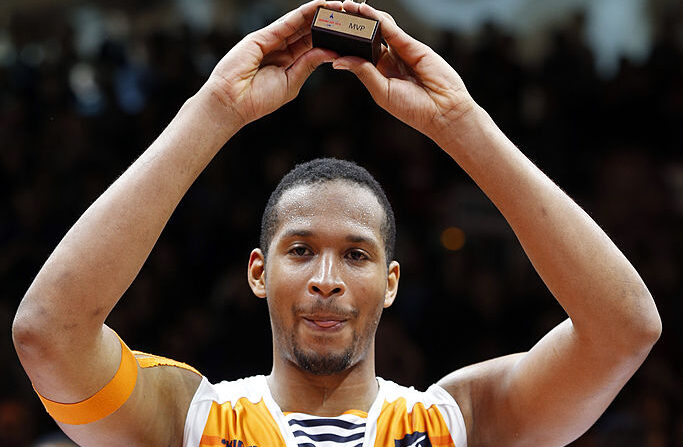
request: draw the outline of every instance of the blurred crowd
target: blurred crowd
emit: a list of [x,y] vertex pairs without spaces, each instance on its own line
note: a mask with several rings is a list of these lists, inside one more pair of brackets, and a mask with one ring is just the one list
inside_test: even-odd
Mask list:
[[[270,328],[265,302],[254,297],[245,282],[249,251],[258,244],[260,217],[271,190],[294,164],[320,155],[351,159],[368,168],[385,187],[398,219],[397,256],[403,270],[397,303],[385,312],[377,338],[377,374],[402,384],[423,388],[458,367],[496,356],[527,349],[566,316],[542,283],[503,218],[467,176],[430,141],[379,109],[353,75],[322,66],[309,80],[297,99],[277,112],[243,129],[219,154],[182,201],[142,271],[107,321],[132,348],[191,363],[213,381],[269,372],[272,357]],[[591,50],[583,43],[580,17],[552,31],[546,53],[532,64],[517,57],[517,40],[494,26],[486,26],[475,40],[446,32],[429,44],[457,69],[474,97],[522,150],[596,219],[638,269],[656,300],[663,319],[663,335],[646,362],[594,427],[572,446],[683,446],[683,281],[683,8],[658,23],[656,43],[648,59],[639,64],[624,59],[616,75],[607,79],[597,75]],[[55,426],[38,401],[12,347],[9,327],[20,299],[51,250],[87,206],[153,141],[185,100],[199,88],[218,59],[241,37],[238,33],[217,29],[199,33],[184,25],[106,38],[93,54],[85,58],[75,50],[74,36],[65,20],[49,45],[36,45],[30,37],[36,22],[17,16],[5,34],[14,54],[0,63],[0,326],[5,334],[0,341],[0,446],[60,445]],[[50,17],[52,30],[61,17]]]

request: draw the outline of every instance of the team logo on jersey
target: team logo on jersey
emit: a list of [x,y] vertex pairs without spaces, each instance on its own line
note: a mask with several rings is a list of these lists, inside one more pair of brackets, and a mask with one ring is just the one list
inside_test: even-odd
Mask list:
[[228,447],[257,447],[255,446],[246,446],[242,441],[238,440],[233,440],[221,439],[221,444],[225,445]]
[[403,439],[399,440],[395,440],[395,447],[433,447],[426,433],[424,432],[414,432],[414,433],[406,435]]

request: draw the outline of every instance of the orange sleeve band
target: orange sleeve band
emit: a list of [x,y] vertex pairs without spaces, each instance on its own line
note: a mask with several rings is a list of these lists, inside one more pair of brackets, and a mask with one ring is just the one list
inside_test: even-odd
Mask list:
[[128,399],[132,393],[137,380],[138,369],[136,360],[132,352],[119,337],[121,345],[121,361],[118,369],[112,380],[93,396],[80,402],[67,404],[52,401],[37,393],[47,411],[56,421],[67,424],[76,425],[87,424],[101,419],[111,414],[120,408]]

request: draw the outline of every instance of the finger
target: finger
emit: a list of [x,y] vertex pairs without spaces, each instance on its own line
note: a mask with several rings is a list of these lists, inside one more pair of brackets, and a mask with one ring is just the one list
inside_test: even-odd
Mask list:
[[380,22],[382,36],[387,43],[396,53],[399,57],[411,66],[423,58],[428,48],[426,45],[410,36],[397,25],[396,22],[390,14],[376,9],[366,3],[357,3],[351,0],[344,0],[343,7],[345,11],[372,18]]
[[309,29],[316,11],[318,7],[323,6],[330,8],[341,10],[343,4],[339,1],[326,2],[325,0],[313,0],[291,11],[269,25],[262,29],[252,33],[252,38],[259,46],[263,55],[282,49],[288,40],[296,39],[297,34],[304,32]]
[[263,55],[279,50],[288,39],[309,26],[312,21],[313,16],[317,8],[326,4],[325,0],[312,0],[285,15],[269,25],[251,34],[251,38],[260,48]]
[[376,66],[379,71],[384,77],[388,78],[413,79],[412,74],[410,70],[403,61],[394,56],[391,50],[387,50],[382,52],[376,64]]
[[301,37],[311,34],[311,30],[308,26],[299,30],[294,34],[286,39],[286,40],[283,44],[282,48],[283,50],[287,48],[287,46],[291,45],[298,41]]
[[318,48],[313,48],[299,57],[286,72],[288,83],[288,89],[291,99],[295,97],[303,85],[305,81],[315,70],[319,66],[324,63],[334,61],[338,56],[334,51]]
[[333,68],[348,70],[355,74],[364,85],[375,101],[380,107],[385,107],[388,96],[389,80],[370,62],[362,58],[350,56],[336,59],[333,63]]
[[[313,0],[286,14],[264,29],[272,28],[279,29],[283,32],[282,36],[287,36],[286,40],[289,42],[296,39],[296,35],[300,35],[306,32],[310,32],[310,26],[318,7],[323,6],[326,8],[340,10],[342,9],[342,1],[333,1],[327,2],[323,0]],[[294,31],[291,35],[286,32],[290,30]]]
[[[301,36],[307,33],[310,34],[311,30],[310,26],[311,24],[317,8],[316,8],[309,12],[305,10],[303,14],[306,18],[305,22],[301,23],[291,23],[295,26],[300,26],[297,32],[290,36],[286,40],[288,44],[296,40]],[[321,5],[328,9],[342,10],[342,1],[333,1],[331,2],[327,2]],[[286,21],[288,15],[286,15],[277,21]],[[295,13],[296,13],[296,9],[295,11],[287,14]]]
[[312,41],[310,29],[307,33],[304,33],[296,40],[287,45],[284,49],[272,53],[263,58],[262,65],[274,65],[282,67],[288,67],[302,55],[312,48]]
[[324,6],[325,8],[339,10],[337,11],[342,11],[343,7],[343,2],[341,1],[327,1]]

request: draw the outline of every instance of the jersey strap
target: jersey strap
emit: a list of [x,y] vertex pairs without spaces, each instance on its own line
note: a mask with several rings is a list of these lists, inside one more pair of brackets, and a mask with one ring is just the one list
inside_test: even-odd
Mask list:
[[73,425],[81,425],[97,421],[111,414],[117,410],[125,403],[132,393],[136,383],[138,371],[136,360],[132,352],[119,337],[121,348],[121,361],[118,369],[112,380],[94,395],[80,402],[67,404],[55,402],[42,396],[36,391],[47,411],[57,422]]
[[162,366],[171,366],[176,367],[190,371],[202,377],[202,374],[198,370],[188,364],[164,357],[146,353],[139,351],[133,351],[134,354],[138,363],[141,368],[148,368]]

